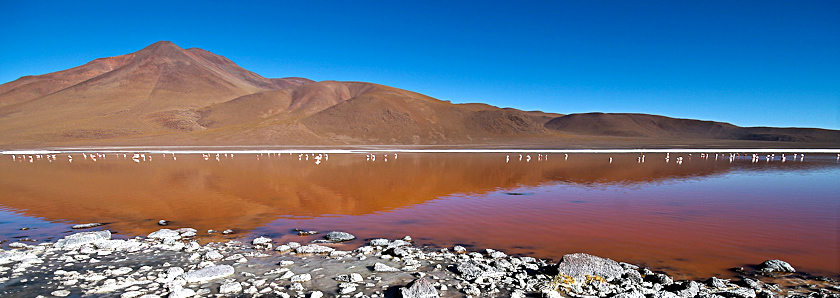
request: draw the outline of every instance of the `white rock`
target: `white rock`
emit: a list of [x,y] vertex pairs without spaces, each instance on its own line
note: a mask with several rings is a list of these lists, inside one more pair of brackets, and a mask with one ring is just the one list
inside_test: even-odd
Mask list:
[[51,295],[58,297],[65,297],[71,294],[70,293],[68,290],[57,290],[52,292],[51,291]]
[[67,236],[57,241],[52,247],[60,249],[71,250],[77,248],[89,243],[94,243],[99,241],[108,240],[111,238],[111,232],[108,230],[102,230],[104,231],[84,232],[78,233]]
[[166,274],[168,278],[172,279],[185,273],[185,270],[180,267],[171,267],[166,270]]
[[320,291],[312,291],[309,297],[312,298],[321,298],[325,295]]
[[147,238],[152,239],[158,239],[162,240],[171,239],[177,240],[181,239],[181,234],[176,231],[168,229],[160,229],[160,230],[150,233],[147,237]]
[[227,283],[221,285],[219,290],[221,294],[233,294],[241,292],[243,290],[242,285],[238,282],[235,281]]
[[401,270],[381,263],[378,262],[374,264],[374,271],[379,272],[398,272]]
[[195,291],[191,289],[187,289],[182,288],[174,290],[170,293],[168,297],[171,298],[184,298],[191,297],[196,295]]
[[181,228],[176,230],[180,235],[182,237],[193,237],[197,235],[197,230],[192,228]]
[[181,276],[188,282],[204,282],[215,279],[220,278],[226,277],[234,274],[234,268],[229,265],[217,265],[187,272]]
[[213,261],[215,261],[223,259],[224,257],[222,254],[217,251],[213,250],[212,250],[205,253],[204,258],[204,260]]
[[311,275],[309,274],[300,274],[291,277],[290,281],[294,283],[298,283],[311,281]]
[[329,253],[333,251],[334,251],[334,249],[330,247],[318,245],[316,244],[308,244],[310,245],[302,246],[298,247],[296,250],[297,253],[306,254],[318,254]]

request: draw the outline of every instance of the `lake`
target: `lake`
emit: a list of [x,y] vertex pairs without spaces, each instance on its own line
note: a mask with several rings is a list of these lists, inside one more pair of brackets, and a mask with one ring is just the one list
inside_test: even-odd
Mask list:
[[[199,241],[248,240],[264,234],[279,243],[291,241],[308,242],[321,235],[299,237],[293,229],[350,232],[358,237],[342,249],[357,247],[367,238],[401,238],[409,234],[417,244],[444,247],[463,245],[472,250],[492,248],[515,254],[558,260],[565,253],[584,252],[661,270],[680,278],[729,277],[729,268],[752,265],[776,258],[790,262],[797,270],[825,276],[840,276],[840,165],[835,154],[808,154],[803,158],[777,154],[768,161],[764,152],[754,161],[751,155],[730,158],[730,154],[670,153],[646,153],[643,162],[639,153],[536,153],[503,152],[465,153],[375,152],[375,161],[364,151],[323,154],[310,154],[237,152],[230,154],[178,154],[144,153],[146,158],[132,159],[133,153],[107,153],[103,156],[83,157],[81,152],[58,153],[54,157],[17,154],[0,155],[0,238],[5,248],[13,241],[49,242],[79,230],[69,229],[72,224],[100,222],[121,237],[143,236],[162,227],[156,223],[162,219],[170,221],[168,228],[192,227],[199,230]],[[233,229],[235,234],[205,233],[209,230]]]

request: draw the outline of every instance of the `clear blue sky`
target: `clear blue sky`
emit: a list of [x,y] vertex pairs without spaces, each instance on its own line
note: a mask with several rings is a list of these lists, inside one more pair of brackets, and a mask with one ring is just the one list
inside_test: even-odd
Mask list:
[[600,112],[633,112],[728,122],[742,126],[814,127],[840,129],[840,1],[822,1],[479,1],[453,4],[458,1],[243,1],[207,2],[165,1],[0,1],[0,84],[22,76],[44,74],[80,65],[96,58],[131,53],[159,40],[169,40],[184,48],[197,47],[228,57],[240,65],[266,77],[302,76],[315,80],[367,81],[402,88],[458,103],[481,102],[503,107],[564,113]]

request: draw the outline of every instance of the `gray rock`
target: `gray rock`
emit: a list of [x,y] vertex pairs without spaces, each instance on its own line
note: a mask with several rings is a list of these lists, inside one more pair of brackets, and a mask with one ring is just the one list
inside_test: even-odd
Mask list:
[[85,229],[100,226],[105,225],[102,223],[88,223],[84,224],[79,224],[71,226],[72,229]]
[[462,246],[454,246],[453,251],[460,254],[466,253],[467,249]]
[[690,298],[694,297],[698,294],[700,290],[700,284],[694,281],[687,281],[685,282],[680,282],[668,287],[668,290],[672,292],[681,297],[685,297]]
[[645,298],[645,296],[643,293],[634,290],[634,291],[625,292],[617,294],[611,298]]
[[767,260],[758,266],[758,269],[763,272],[775,272],[792,273],[796,272],[794,268],[788,263],[777,259],[772,260]]
[[168,221],[164,220],[159,220],[158,223],[158,225],[163,226],[164,226],[168,225]]
[[108,240],[111,238],[111,232],[108,230],[102,230],[104,231],[84,232],[78,233],[67,236],[62,239],[58,240],[54,245],[55,248],[69,250],[74,249],[86,244],[90,243],[94,243],[99,241]]
[[426,278],[419,278],[413,282],[411,286],[407,287],[400,288],[401,292],[403,298],[435,298],[440,297],[438,292]]
[[261,249],[270,249],[272,246],[272,239],[267,237],[258,237],[252,241],[252,245],[256,248]]
[[658,291],[652,295],[652,298],[682,298],[676,294],[669,291]]
[[195,291],[191,289],[190,289],[179,288],[174,290],[170,293],[168,297],[171,298],[183,298],[192,297],[196,295]]
[[599,276],[603,278],[609,282],[610,281],[621,277],[625,270],[618,262],[608,259],[582,253],[564,255],[558,266],[558,272],[571,277],[577,282],[584,282],[586,279],[586,275]]
[[215,265],[196,270],[190,271],[182,275],[185,281],[192,283],[195,282],[204,282],[209,281],[214,279],[223,278],[234,274],[234,268],[229,265]]
[[325,239],[332,242],[341,242],[348,241],[352,240],[356,238],[355,236],[349,233],[337,231],[331,231],[324,236]]
[[491,267],[487,265],[471,260],[469,261],[463,262],[456,264],[455,268],[458,272],[464,279],[472,281],[480,278],[484,279],[491,278],[489,279],[498,278],[504,276],[504,272],[498,271]]
[[51,291],[51,295],[58,297],[65,297],[71,294],[70,293],[68,290],[57,290],[52,292]]
[[221,285],[219,290],[220,294],[235,294],[241,292],[242,292],[243,288],[241,284],[239,282],[233,281],[234,282],[229,282]]
[[391,242],[387,239],[383,239],[379,238],[381,239],[374,239],[370,241],[370,246],[388,246],[390,243]]
[[714,289],[718,289],[727,287],[726,280],[721,279],[714,277],[710,277],[706,282],[707,286],[708,286]]
[[208,261],[215,261],[223,259],[224,257],[222,254],[217,251],[213,250],[206,252],[203,258]]
[[339,284],[339,294],[346,295],[344,294],[349,294],[355,292],[357,289],[357,285],[353,283],[343,283]]
[[150,233],[147,237],[147,238],[152,239],[156,239],[165,240],[170,239],[177,240],[181,239],[181,234],[176,231],[164,228],[154,232]]
[[310,245],[301,246],[296,249],[297,254],[298,253],[305,254],[320,254],[329,253],[333,251],[334,251],[334,249],[330,247],[323,246],[315,244],[308,244]]
[[378,262],[374,264],[374,271],[379,272],[398,272],[401,270],[381,263]]
[[650,275],[646,276],[645,280],[658,284],[659,284],[667,286],[673,284],[673,279],[665,274],[657,273],[658,274]]
[[176,230],[180,235],[182,237],[193,237],[197,235],[197,230],[192,228],[181,228]]
[[754,298],[756,297],[756,293],[754,290],[745,288],[734,288],[736,289],[732,289],[724,291],[716,292],[715,294],[725,297],[732,298]]
[[292,278],[289,280],[294,283],[298,283],[307,282],[312,280],[312,278],[310,274],[301,274],[290,277]]

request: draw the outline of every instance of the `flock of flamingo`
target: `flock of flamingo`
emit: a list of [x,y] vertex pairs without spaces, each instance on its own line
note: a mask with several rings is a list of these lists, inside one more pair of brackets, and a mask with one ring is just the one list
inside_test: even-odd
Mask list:
[[[755,153],[750,154],[748,153],[714,153],[715,162],[721,158],[727,158],[730,163],[736,160],[750,158],[751,163],[758,163],[761,159],[762,155]],[[39,154],[21,155],[11,154],[12,161],[23,162],[27,161],[31,163],[37,160],[44,160],[51,162],[58,160],[57,154]],[[329,153],[301,153],[297,155],[299,161],[309,161],[311,157],[316,165],[329,160]],[[214,159],[217,161],[234,157],[234,153],[201,153],[204,160]],[[130,159],[136,163],[151,161],[153,160],[152,154],[140,153],[133,153],[130,157]],[[95,162],[101,159],[105,159],[108,155],[104,153],[81,153],[83,159]],[[271,158],[274,156],[280,157],[281,153],[259,153],[255,155],[257,160],[259,160],[264,157]],[[791,156],[792,161],[804,162],[805,153],[795,153]],[[518,161],[529,162],[534,158],[529,154],[518,154]],[[548,154],[537,153],[536,158],[537,161],[547,161],[549,157]],[[769,162],[777,160],[777,156],[774,153],[763,156],[765,161]],[[366,161],[374,162],[377,158],[376,154],[369,153],[365,155]],[[637,163],[645,163],[645,153],[641,153],[636,159]],[[676,164],[681,164],[686,160],[681,154],[675,160]],[[781,162],[786,162],[789,156],[782,153],[778,158]],[[700,153],[700,159],[710,159],[711,153]],[[383,154],[381,159],[386,163],[389,159],[389,154]],[[172,160],[177,160],[176,153],[168,153]],[[665,160],[667,164],[671,159],[670,153],[666,153]],[[73,155],[67,154],[67,161],[73,163]],[[130,153],[121,153],[123,159],[129,159],[129,154]],[[506,155],[505,162],[508,163],[511,161],[511,155]],[[398,159],[398,153],[392,153],[392,160]],[[608,160],[611,165],[613,161],[613,157],[609,155]],[[167,159],[167,153],[161,153],[163,159]],[[568,160],[570,154],[564,154],[564,160]],[[693,157],[691,153],[686,155],[689,160]],[[837,161],[840,162],[840,154],[837,154]],[[119,158],[119,153],[112,153]]]

